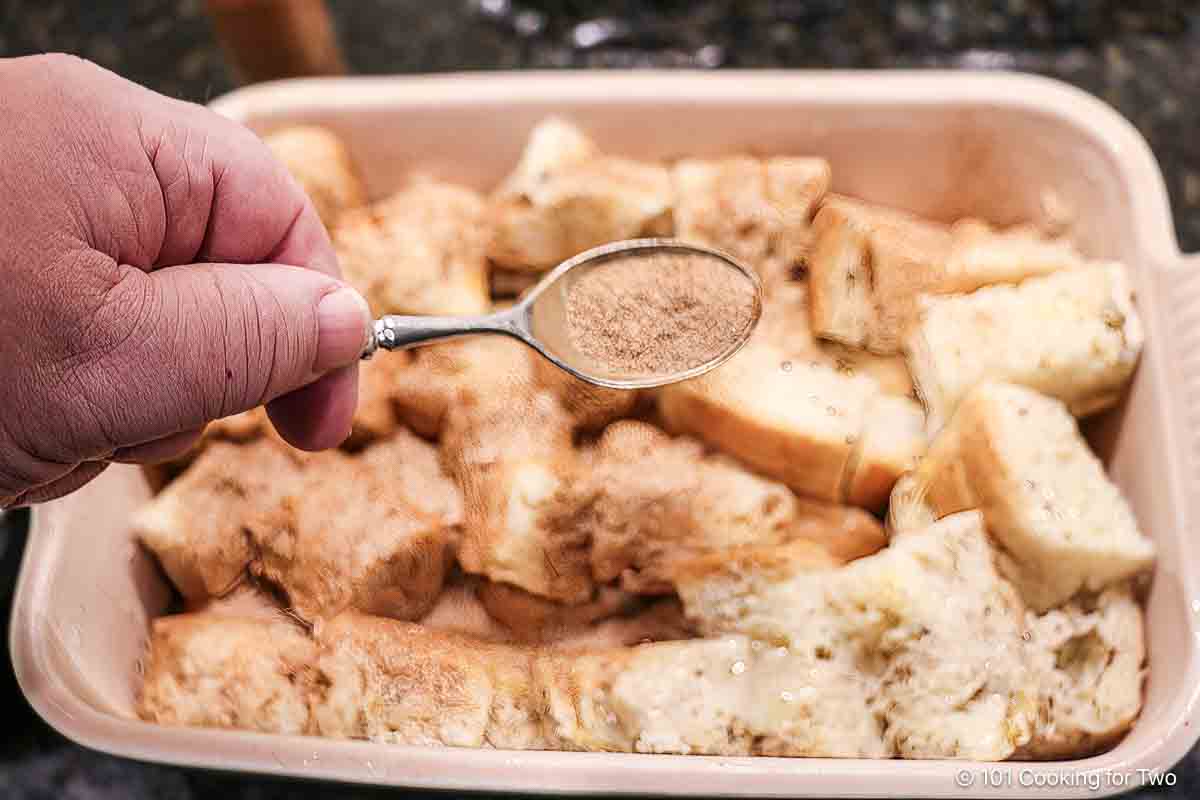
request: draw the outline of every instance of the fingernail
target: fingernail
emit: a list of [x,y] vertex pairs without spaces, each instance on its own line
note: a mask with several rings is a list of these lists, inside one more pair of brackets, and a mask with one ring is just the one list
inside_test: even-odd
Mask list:
[[326,295],[320,300],[317,311],[319,331],[317,353],[314,368],[315,372],[323,372],[351,364],[358,360],[366,344],[371,318],[369,307],[364,298],[356,291],[348,287],[342,287]]

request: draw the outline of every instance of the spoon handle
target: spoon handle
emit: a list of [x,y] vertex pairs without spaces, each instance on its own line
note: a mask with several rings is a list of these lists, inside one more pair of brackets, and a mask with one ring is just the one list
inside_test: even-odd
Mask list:
[[420,316],[386,315],[374,321],[369,340],[362,354],[363,359],[370,358],[377,349],[394,350],[405,349],[425,343],[475,334],[505,334],[519,336],[518,328],[512,315],[506,311],[494,314],[478,316]]

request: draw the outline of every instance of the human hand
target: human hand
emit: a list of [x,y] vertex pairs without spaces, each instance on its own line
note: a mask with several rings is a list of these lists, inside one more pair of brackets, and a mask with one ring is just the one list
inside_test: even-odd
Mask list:
[[277,431],[294,446],[312,450],[336,446],[348,435],[357,397],[357,358],[364,344],[370,316],[362,297],[342,283],[329,238],[305,195],[257,136],[201,107],[161,96],[71,56],[47,55],[0,61],[0,281],[0,507],[40,502],[73,491],[100,473],[111,462],[151,462],[179,455],[195,443],[207,422],[264,404]]

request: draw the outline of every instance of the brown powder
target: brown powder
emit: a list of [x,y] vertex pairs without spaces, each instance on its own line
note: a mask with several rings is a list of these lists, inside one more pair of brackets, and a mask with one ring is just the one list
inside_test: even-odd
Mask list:
[[713,257],[679,253],[658,253],[613,258],[586,271],[569,286],[565,304],[569,340],[578,350],[614,373],[633,375],[666,375],[681,372],[710,362],[746,337],[754,322],[756,291],[752,281],[733,267]]

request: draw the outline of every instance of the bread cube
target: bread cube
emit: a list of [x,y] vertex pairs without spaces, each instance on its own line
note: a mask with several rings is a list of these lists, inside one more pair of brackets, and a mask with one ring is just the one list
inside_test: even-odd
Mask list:
[[490,220],[494,234],[487,255],[502,268],[543,271],[582,251],[610,241],[669,234],[672,193],[668,171],[660,165],[601,155],[581,131],[562,120],[553,118],[540,123],[532,133],[517,168],[502,183],[490,200]]
[[1119,585],[1038,617],[1029,613],[1030,646],[1039,687],[1037,720],[1032,740],[1015,755],[1019,758],[1046,759],[1076,758],[1100,752],[1115,743],[1132,727],[1142,707],[1142,686],[1145,675],[1145,643],[1141,608],[1127,585]]
[[874,706],[886,725],[885,745],[902,757],[1002,760],[1029,741],[1035,712],[1035,691],[1027,680],[1028,659],[1023,646],[1024,609],[1011,586],[997,574],[980,515],[972,512],[950,516],[922,531],[907,533],[876,554],[833,568],[803,552],[795,560],[735,559],[722,564],[712,561],[679,574],[676,582],[687,613],[705,635],[740,633],[773,642],[786,643],[792,653],[826,661],[855,664],[865,680],[878,680]]
[[571,500],[565,493],[576,471],[570,419],[550,393],[508,394],[495,390],[475,403],[462,403],[451,410],[443,438],[442,450],[450,470],[463,490],[466,522],[458,560],[464,569],[498,582],[506,582],[543,597],[570,604],[584,603],[592,596],[593,584],[588,564],[588,542],[578,530],[554,522],[568,511]]
[[867,699],[871,686],[848,675],[842,666],[799,658],[783,648],[770,647],[737,635],[711,639],[652,644],[636,648],[613,682],[610,694],[613,708],[626,730],[636,732],[631,748],[636,752],[723,755],[762,755],[822,757],[885,757],[889,753]]
[[839,196],[826,198],[813,223],[814,239],[810,264],[813,330],[818,336],[887,355],[897,353],[907,330],[918,316],[921,296],[968,292],[993,283],[1009,283],[1083,265],[1082,257],[1066,241],[1045,239],[1029,227],[997,232],[979,222],[970,220],[951,226],[924,220],[903,212]]
[[796,498],[784,485],[758,476],[725,457],[705,454],[699,442],[686,438],[673,439],[647,423],[624,421],[609,425],[591,456],[588,468],[570,489],[576,498],[558,524],[576,527],[591,543],[591,570],[598,583],[618,579],[626,591],[647,594],[670,593],[673,589],[671,576],[675,562],[711,552],[724,552],[742,545],[779,544],[797,539],[816,540],[848,559],[879,549],[884,541],[882,529],[875,520],[861,510]]
[[674,218],[676,238],[723,250],[756,270],[769,291],[803,267],[808,249],[812,216],[831,182],[830,166],[824,159],[783,157],[764,159],[739,156],[715,160],[683,159],[676,163],[671,172],[676,197]]
[[248,518],[266,508],[270,508],[302,480],[302,465],[306,457],[270,439],[260,439],[241,447],[219,441],[208,446],[185,472],[134,514],[132,527],[141,542],[155,555],[164,571],[186,601],[197,602],[227,593],[243,579],[246,569],[256,554],[243,526]]
[[[919,412],[912,400],[875,401],[881,395],[877,382],[861,374],[848,375],[818,361],[799,361],[783,357],[777,347],[750,345],[722,366],[699,378],[662,388],[658,396],[660,413],[671,430],[691,434],[732,455],[767,476],[783,482],[798,493],[829,502],[850,502],[873,508],[881,504],[894,481],[924,449],[923,437],[911,435],[911,422]],[[885,416],[880,429],[869,428],[873,406]],[[889,425],[899,425],[896,431],[887,430]]]
[[486,643],[398,621],[350,613],[339,616],[318,630],[319,655],[316,660],[317,671],[326,686],[312,701],[312,718],[319,734],[337,738],[363,738],[386,744],[539,749],[543,744],[531,679],[530,654],[524,650]]
[[419,619],[434,605],[451,559],[452,527],[460,523],[462,515],[457,489],[438,469],[433,447],[410,435],[372,448],[361,462],[334,451],[320,454],[294,489],[244,523],[258,554],[253,566],[255,573],[284,591],[294,612],[309,622],[328,619],[348,608],[403,619]]
[[160,724],[228,728],[294,735],[312,732],[308,699],[316,681],[312,669],[316,651],[315,645],[298,625],[284,621],[220,614],[199,613],[163,617],[153,621],[136,712],[142,719]]
[[1152,542],[1140,533],[1131,509],[1079,432],[1076,422],[1063,403],[1017,385],[989,382],[977,385],[965,398],[949,424],[937,438],[917,473],[931,507],[940,516],[975,507],[983,512],[989,531],[1008,557],[1001,564],[1027,604],[1040,612],[1058,606],[1082,590],[1097,591],[1152,568],[1155,550]]
[[1096,412],[1113,405],[1134,371],[1144,339],[1141,323],[1133,304],[1126,268],[1117,263],[1103,263],[1032,279],[1014,287],[997,286],[958,296],[933,301],[905,339],[905,353],[918,395],[926,406],[930,434],[942,428],[957,405],[974,385],[987,379],[1021,384],[1063,401],[1077,417]]

